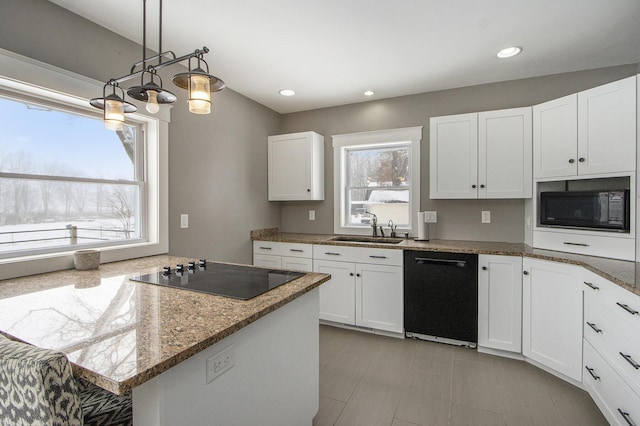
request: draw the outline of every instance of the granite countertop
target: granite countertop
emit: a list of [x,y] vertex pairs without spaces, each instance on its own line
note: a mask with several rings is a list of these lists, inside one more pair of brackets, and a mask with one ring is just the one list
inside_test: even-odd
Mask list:
[[330,241],[337,235],[292,233],[280,233],[277,228],[269,228],[250,232],[252,240],[331,245],[342,245],[360,247],[448,252],[486,254],[491,255],[505,255],[520,256],[580,265],[593,272],[640,296],[640,267],[640,263],[546,250],[536,249],[521,243],[482,242],[476,241],[441,240],[419,241],[408,239],[396,244],[347,242],[343,241]]
[[163,255],[104,264],[94,271],[67,270],[0,281],[0,329],[2,334],[41,347],[56,349],[64,352],[72,363],[74,374],[117,394],[121,394],[145,382],[293,300],[310,291],[329,279],[329,274],[310,273],[249,300],[241,300],[131,281],[127,277],[161,271],[164,265],[186,264],[190,259]]

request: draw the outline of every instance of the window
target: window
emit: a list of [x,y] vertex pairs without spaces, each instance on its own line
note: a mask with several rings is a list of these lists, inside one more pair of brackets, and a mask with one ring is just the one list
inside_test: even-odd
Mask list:
[[123,131],[116,132],[105,129],[100,117],[65,105],[22,96],[0,96],[0,257],[16,256],[17,252],[26,253],[48,252],[126,243],[139,240],[145,236],[142,222],[145,196],[143,174],[142,124],[129,123]]
[[371,217],[375,214],[379,225],[386,227],[390,221],[404,232],[414,233],[415,218],[419,208],[420,144],[422,127],[408,128],[333,136],[334,151],[335,219],[334,233],[349,233],[362,234],[371,233]]

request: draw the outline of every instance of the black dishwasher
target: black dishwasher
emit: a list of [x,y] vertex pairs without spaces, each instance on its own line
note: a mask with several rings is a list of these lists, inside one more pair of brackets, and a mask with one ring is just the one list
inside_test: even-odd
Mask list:
[[406,336],[445,343],[468,346],[473,348],[477,347],[478,309],[477,254],[472,254],[417,251],[404,251],[404,324]]

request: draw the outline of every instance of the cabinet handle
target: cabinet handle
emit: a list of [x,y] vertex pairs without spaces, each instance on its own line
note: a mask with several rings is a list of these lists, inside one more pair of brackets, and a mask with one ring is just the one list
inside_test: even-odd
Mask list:
[[526,270],[524,270],[523,273],[525,275],[529,275],[529,272]]
[[481,184],[480,187],[481,188],[485,188],[485,185]]
[[600,288],[593,284],[592,283],[583,281],[583,283],[589,287],[594,290],[599,290]]
[[575,160],[573,159],[569,159],[568,163],[569,162],[571,164],[575,163]]
[[578,161],[582,163],[583,162],[585,162],[585,158],[580,157]]
[[475,189],[476,187],[475,183],[473,186],[472,184],[472,188]]
[[634,361],[631,355],[627,355],[621,352],[618,353],[630,364],[637,370],[640,369],[640,365]]
[[362,275],[358,273],[357,272],[356,277],[360,277]]
[[270,247],[261,247],[263,246],[259,247],[260,249],[265,250],[272,250],[272,248]]
[[349,273],[349,275],[353,277],[354,275],[354,273]]
[[307,192],[310,192],[310,189],[307,189]]
[[585,368],[590,374],[593,378],[595,380],[600,380],[600,377],[594,373],[594,369],[587,366],[585,366]]
[[602,333],[602,330],[597,327],[594,323],[587,322],[587,325],[591,327],[596,333]]
[[330,252],[325,252],[325,255],[340,256],[340,253]]
[[617,305],[622,308],[629,313],[633,315],[637,315],[639,312],[629,307],[629,306],[625,304],[621,304],[620,302],[616,302]]
[[301,249],[300,249],[288,249],[292,252],[299,252],[301,253],[305,251]]
[[584,243],[579,243],[567,242],[563,242],[563,244],[567,245],[580,246],[585,247],[589,247],[589,245]]
[[387,257],[385,256],[373,255],[368,256],[371,258],[378,259],[387,259]]
[[632,420],[629,413],[622,410],[623,409],[618,408],[617,410],[622,416],[629,426],[636,426],[636,425]]
[[485,267],[484,265],[482,268],[483,271],[486,271],[487,269],[486,265]]

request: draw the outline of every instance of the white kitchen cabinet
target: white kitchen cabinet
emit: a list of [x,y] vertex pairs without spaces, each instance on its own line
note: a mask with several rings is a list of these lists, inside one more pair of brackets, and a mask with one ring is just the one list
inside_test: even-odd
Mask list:
[[514,256],[478,255],[479,270],[478,275],[478,347],[494,349],[518,353],[522,352],[522,257]]
[[477,113],[450,116],[432,117],[430,123],[430,198],[469,199],[477,199]]
[[324,200],[324,137],[317,133],[309,131],[268,137],[268,200],[273,201],[319,200]]
[[582,296],[581,267],[543,260],[523,258],[523,354],[530,359],[577,382],[582,382]]
[[320,287],[320,319],[340,324],[369,328],[394,333],[403,333],[403,269],[402,250],[362,248],[339,246],[314,245],[314,272],[328,273],[332,276],[331,280]]
[[531,107],[430,118],[430,198],[468,199],[483,198],[530,198],[532,194],[532,170]]
[[268,268],[279,268],[298,271],[311,272],[313,268],[312,251],[312,246],[308,244],[267,241],[261,241],[257,240],[253,242],[253,265]]
[[355,286],[355,264],[346,262],[341,262],[321,260],[314,260],[314,272],[330,274],[332,279],[320,286],[320,300],[319,305],[320,319],[350,325],[355,325],[355,300],[356,295]]
[[534,169],[533,174],[535,179],[636,171],[636,77],[628,78],[544,103],[533,107],[533,139]]

